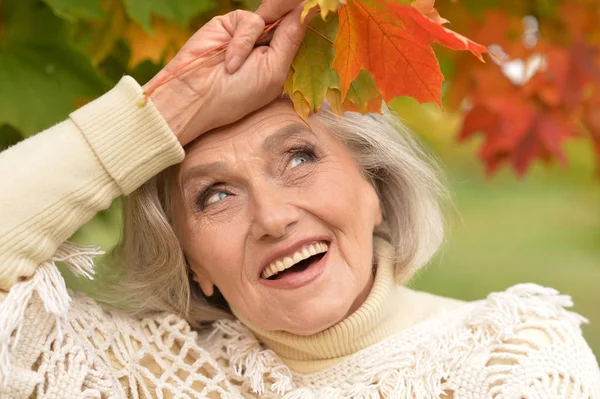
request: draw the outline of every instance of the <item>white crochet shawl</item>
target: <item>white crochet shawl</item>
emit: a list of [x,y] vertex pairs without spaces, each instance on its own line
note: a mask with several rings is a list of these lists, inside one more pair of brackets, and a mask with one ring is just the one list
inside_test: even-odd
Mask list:
[[32,279],[16,284],[0,303],[0,398],[197,398],[282,397],[290,399],[331,398],[600,398],[600,372],[596,360],[581,335],[580,325],[585,319],[563,308],[571,306],[571,298],[533,284],[518,285],[504,292],[491,294],[487,299],[470,303],[446,314],[431,318],[365,349],[324,370],[309,374],[294,373],[272,351],[265,349],[249,330],[235,320],[217,320],[211,329],[198,334],[182,319],[174,315],[162,314],[142,319],[132,319],[116,311],[105,310],[88,297],[68,292],[54,262],[59,261],[76,273],[91,277],[93,249],[63,244],[53,260],[40,266]]

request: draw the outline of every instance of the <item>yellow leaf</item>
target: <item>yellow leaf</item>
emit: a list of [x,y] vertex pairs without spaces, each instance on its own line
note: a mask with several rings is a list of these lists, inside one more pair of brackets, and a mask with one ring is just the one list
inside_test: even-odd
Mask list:
[[290,97],[294,90],[293,83],[294,69],[292,66],[288,72],[288,73],[283,89],[283,95],[288,94]]
[[131,48],[131,56],[128,67],[133,68],[141,62],[147,59],[155,63],[166,62],[170,60],[184,44],[191,35],[187,30],[176,24],[162,19],[155,18],[152,25],[154,31],[154,35],[149,35],[139,24],[133,23],[129,24],[124,36],[129,43]]
[[294,106],[295,111],[303,120],[308,121],[308,117],[310,113],[310,107],[308,103],[300,91],[295,91],[291,96]]
[[343,106],[342,105],[341,94],[340,90],[331,88],[327,90],[325,97],[330,106],[330,110],[337,115],[342,116],[344,112]]
[[334,14],[337,10],[339,5],[346,2],[342,0],[308,0],[305,5],[302,12],[301,16],[301,20],[303,23],[305,18],[311,9],[316,6],[319,6],[322,19],[325,20],[327,16],[330,12]]
[[293,83],[294,70],[292,66],[289,71],[283,90],[283,94],[288,96],[292,101],[296,112],[303,120],[308,121],[308,117],[310,113],[310,105],[301,92],[294,89]]

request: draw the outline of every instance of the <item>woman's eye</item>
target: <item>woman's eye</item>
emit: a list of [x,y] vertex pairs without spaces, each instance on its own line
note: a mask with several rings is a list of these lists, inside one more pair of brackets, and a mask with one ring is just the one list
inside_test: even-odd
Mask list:
[[294,168],[304,163],[315,161],[316,157],[313,148],[298,148],[291,151],[290,150],[289,167]]
[[301,155],[296,155],[291,159],[290,164],[292,168],[293,168],[301,164],[309,161],[309,157],[303,154],[299,154]]
[[230,195],[226,192],[222,191],[218,191],[211,195],[206,199],[205,205],[209,205],[224,199],[225,198]]

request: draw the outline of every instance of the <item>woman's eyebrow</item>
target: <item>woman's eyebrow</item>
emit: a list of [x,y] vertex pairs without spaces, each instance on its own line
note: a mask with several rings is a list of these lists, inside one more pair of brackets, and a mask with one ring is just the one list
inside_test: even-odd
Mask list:
[[291,136],[298,135],[302,133],[309,133],[314,135],[314,132],[304,123],[296,122],[284,126],[279,129],[264,139],[262,146],[263,151],[267,152],[280,145],[284,142]]
[[181,186],[183,187],[188,180],[197,176],[205,176],[221,172],[224,172],[228,169],[225,163],[219,161],[216,162],[194,166],[187,169],[183,172],[181,179]]

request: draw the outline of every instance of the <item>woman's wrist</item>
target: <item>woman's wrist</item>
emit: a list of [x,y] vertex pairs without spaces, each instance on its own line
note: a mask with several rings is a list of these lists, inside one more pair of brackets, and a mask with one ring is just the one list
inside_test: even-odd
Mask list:
[[[188,144],[192,139],[205,131],[202,125],[202,118],[198,116],[198,111],[202,108],[201,101],[201,96],[184,82],[177,78],[170,80],[163,84],[159,83],[168,72],[162,71],[143,87],[145,92],[155,87],[150,94],[149,98],[165,120],[171,130],[175,135],[182,146]],[[161,84],[155,88],[157,83]]]

